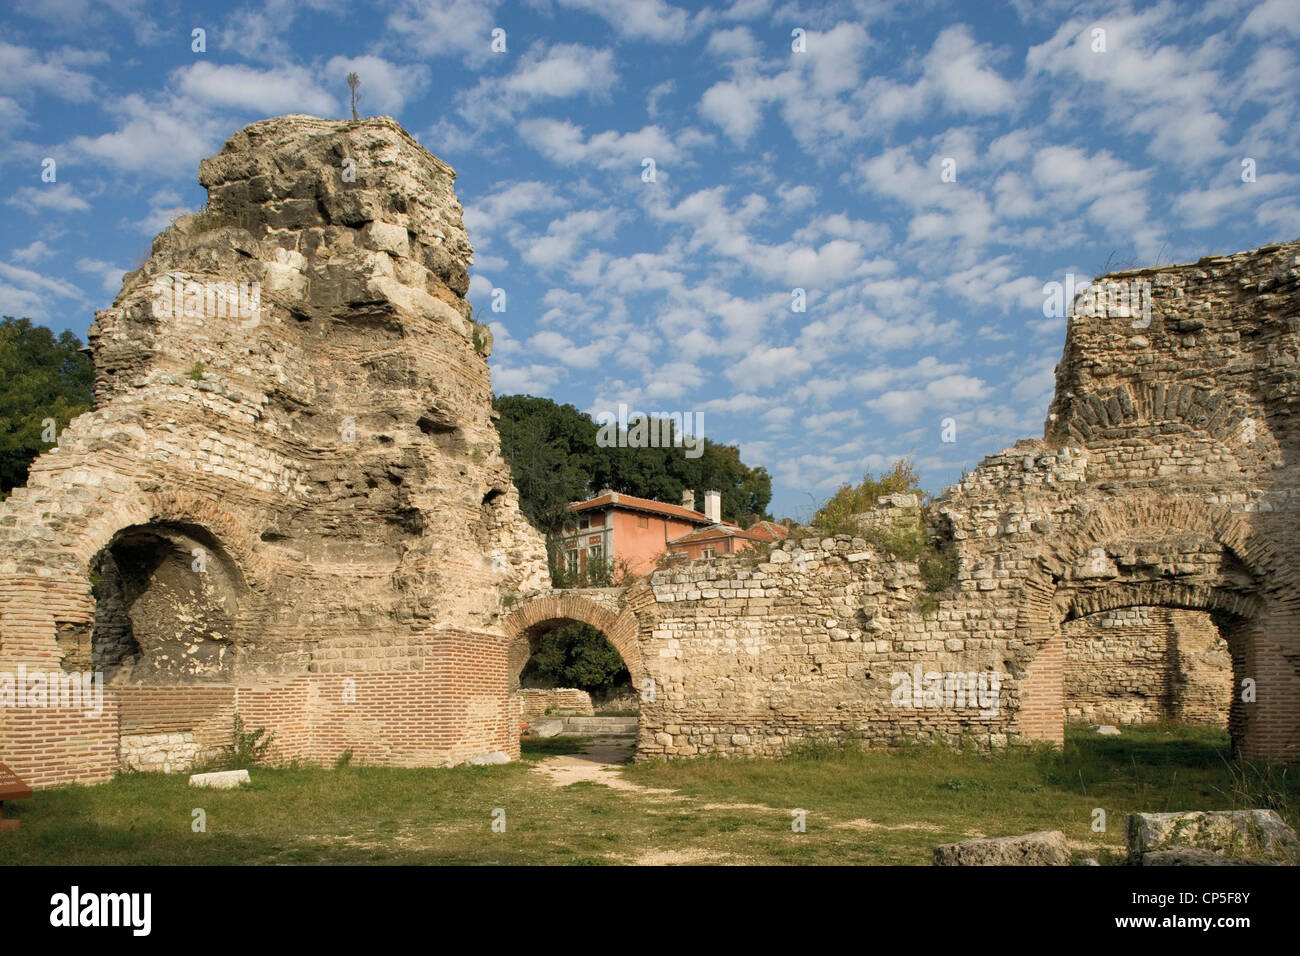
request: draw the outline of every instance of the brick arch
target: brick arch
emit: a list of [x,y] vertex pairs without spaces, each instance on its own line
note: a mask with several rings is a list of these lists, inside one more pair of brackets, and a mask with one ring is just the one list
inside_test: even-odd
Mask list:
[[1151,425],[1174,422],[1199,430],[1218,440],[1231,443],[1238,437],[1240,424],[1251,415],[1251,408],[1235,393],[1186,382],[1155,380],[1133,385],[1121,383],[1095,391],[1080,386],[1073,392],[1073,414],[1068,423],[1069,429],[1085,440],[1094,436],[1098,430],[1116,426]]
[[[1032,649],[1020,680],[1019,732],[1026,737],[1063,743],[1064,732],[1062,621],[1108,610],[1142,605],[1222,612],[1236,621],[1229,639],[1234,658],[1247,673],[1267,673],[1273,684],[1273,703],[1266,721],[1262,707],[1248,719],[1234,704],[1234,741],[1243,754],[1276,756],[1295,753],[1296,713],[1286,701],[1300,691],[1300,677],[1267,633],[1270,623],[1284,627],[1299,620],[1300,597],[1291,575],[1278,566],[1276,553],[1252,534],[1246,517],[1193,498],[1132,497],[1113,500],[1091,511],[1078,526],[1051,543],[1053,549],[1042,556],[1022,589],[1016,619],[1017,637]],[[1282,580],[1293,586],[1267,595],[1257,588],[1253,592],[1207,576],[1177,579],[1159,576],[1143,580],[1112,580],[1088,588],[1075,588],[1062,580],[1093,549],[1126,539],[1163,536],[1175,528],[1190,544],[1234,557],[1258,582]]]
[[212,497],[171,490],[118,503],[87,524],[71,543],[81,571],[87,576],[96,557],[122,529],[166,522],[197,526],[209,534],[236,565],[246,585],[254,589],[266,587],[271,575],[270,563],[258,549],[259,538],[241,520]]
[[536,597],[514,608],[502,621],[509,645],[509,660],[512,682],[517,680],[532,651],[531,642],[547,630],[566,621],[579,621],[600,630],[620,654],[630,673],[634,684],[639,686],[645,674],[638,639],[638,622],[635,614],[627,607],[615,608],[578,592],[557,590]]
[[[237,573],[240,583],[251,590],[265,590],[271,577],[269,562],[257,551],[258,540],[239,519],[212,497],[170,491],[115,499],[112,504],[87,519],[80,531],[64,539],[66,546],[43,562],[46,574],[0,574],[0,647],[7,655],[16,654],[28,660],[57,660],[55,636],[61,625],[91,626],[95,612],[89,577],[96,557],[123,529],[167,522],[198,527],[214,539]],[[21,516],[24,526],[38,526],[42,523],[31,514]],[[40,540],[33,536],[29,548]]]

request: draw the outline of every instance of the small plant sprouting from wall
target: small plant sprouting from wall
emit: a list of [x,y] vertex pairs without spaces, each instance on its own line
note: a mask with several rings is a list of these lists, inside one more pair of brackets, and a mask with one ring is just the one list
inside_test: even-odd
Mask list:
[[259,728],[253,731],[246,731],[242,717],[236,712],[232,722],[231,743],[220,750],[216,759],[220,769],[235,770],[252,768],[264,761],[274,740],[274,733],[268,733],[265,728]]
[[188,373],[188,377],[195,382],[202,381],[205,369],[202,361],[196,361],[191,367]]

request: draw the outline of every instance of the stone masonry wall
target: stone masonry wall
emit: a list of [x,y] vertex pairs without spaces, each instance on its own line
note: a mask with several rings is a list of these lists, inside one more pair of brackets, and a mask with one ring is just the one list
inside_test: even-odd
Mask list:
[[[543,538],[523,519],[492,421],[488,330],[471,322],[466,293],[471,252],[453,187],[454,173],[387,117],[345,123],[291,115],[251,124],[200,166],[209,206],[199,215],[181,217],[154,241],[151,259],[126,277],[113,306],[97,314],[89,335],[96,367],[95,410],[73,421],[0,509],[0,674],[21,665],[50,672],[96,668],[108,676],[108,697],[153,692],[160,707],[185,688],[232,688],[247,726],[257,710],[283,753],[327,761],[347,747],[369,760],[417,764],[456,762],[485,749],[514,751],[501,624],[502,596],[545,583]],[[117,763],[116,721],[83,726],[84,748],[47,759],[27,742],[48,715],[0,707],[0,759],[38,783],[102,779]],[[207,733],[205,721],[229,722],[232,709],[219,718],[195,711],[183,716],[186,728],[120,730],[130,737]],[[355,680],[355,701],[330,700],[328,687],[346,677]],[[100,601],[90,593],[91,572],[98,574]]]
[[[776,754],[806,740],[855,736],[877,744],[913,737],[996,746],[1014,739],[1062,741],[1067,709],[1067,630],[1078,618],[1140,606],[1214,613],[1231,658],[1233,684],[1252,689],[1233,698],[1228,723],[1239,753],[1252,758],[1300,759],[1300,435],[1294,420],[1300,397],[1300,241],[1183,265],[1114,275],[1110,281],[1150,283],[1151,314],[1081,313],[1071,318],[1045,434],[989,457],[926,510],[931,529],[959,559],[956,580],[923,615],[920,570],[849,537],[785,542],[772,554],[713,559],[657,572],[630,589],[625,602],[638,621],[637,653],[656,695],[642,707],[638,741],[640,755]],[[985,676],[985,686],[1000,673],[996,709],[956,697],[957,674]],[[1213,711],[1208,698],[1184,701],[1190,713]],[[1120,669],[1146,666],[1130,653]],[[923,693],[894,695],[919,680]]]
[[1067,722],[1114,724],[1147,723],[1174,720],[1192,724],[1226,727],[1230,700],[1233,692],[1232,663],[1227,644],[1206,613],[1162,608],[1137,607],[1107,612],[1069,622],[1064,628],[1064,686]]
[[549,712],[560,712],[584,716],[593,716],[594,712],[591,696],[585,691],[573,688],[522,688],[517,692],[522,701],[522,712],[524,721],[532,721],[544,716]]

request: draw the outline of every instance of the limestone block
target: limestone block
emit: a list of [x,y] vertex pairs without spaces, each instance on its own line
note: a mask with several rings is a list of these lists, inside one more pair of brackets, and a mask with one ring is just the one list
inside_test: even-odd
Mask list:
[[1136,857],[1154,851],[1189,848],[1204,849],[1224,856],[1263,859],[1280,859],[1300,864],[1300,839],[1274,810],[1255,809],[1230,811],[1202,811],[1128,814],[1125,819],[1125,836],[1130,855]]
[[547,738],[556,736],[562,733],[564,729],[564,721],[557,719],[542,719],[531,725],[531,732],[533,736]]
[[1070,864],[1070,854],[1064,834],[1060,831],[1042,831],[1025,835],[985,839],[976,839],[936,846],[934,850],[934,864],[942,866],[1065,866]]
[[475,766],[498,765],[509,763],[511,759],[509,755],[505,753],[497,751],[480,753],[470,757],[466,761],[467,764]]
[[189,785],[193,787],[201,787],[219,789],[236,789],[242,784],[251,782],[248,769],[234,770],[191,775],[189,779]]

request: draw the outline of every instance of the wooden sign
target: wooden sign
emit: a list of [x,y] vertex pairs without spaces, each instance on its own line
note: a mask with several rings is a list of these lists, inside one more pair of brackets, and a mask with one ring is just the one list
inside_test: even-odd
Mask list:
[[32,790],[7,766],[0,762],[0,831],[11,829],[18,827],[19,820],[3,820],[3,805],[5,800],[23,799],[32,797]]

